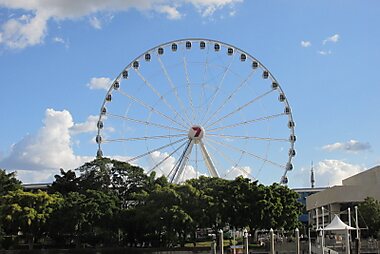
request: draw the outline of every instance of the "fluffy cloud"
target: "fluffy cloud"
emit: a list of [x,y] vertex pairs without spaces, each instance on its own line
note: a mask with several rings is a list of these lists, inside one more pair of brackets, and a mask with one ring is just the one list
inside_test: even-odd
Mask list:
[[318,54],[326,56],[327,55],[333,54],[332,53],[332,51],[330,50],[326,51],[328,50],[321,50],[317,52],[319,53]]
[[85,122],[81,123],[77,123],[70,127],[69,130],[72,135],[84,133],[95,132],[97,131],[97,124],[99,117],[100,116],[90,115]]
[[165,5],[158,8],[158,12],[166,14],[168,19],[174,20],[179,19],[182,17],[182,14],[174,7],[167,5]]
[[[67,1],[63,0],[41,1],[19,0],[0,0],[0,7],[24,11],[31,15],[23,15],[19,18],[12,18],[1,25],[0,34],[0,43],[9,48],[23,48],[36,45],[42,43],[47,32],[47,25],[49,20],[53,19],[57,20],[72,19],[78,19],[85,16],[94,15],[104,12],[120,12],[127,11],[132,8],[145,12],[148,11],[166,14],[168,19],[180,19],[183,15],[178,9],[185,4],[194,6],[203,17],[212,15],[215,11],[228,6],[232,8],[234,4],[243,0],[183,0],[179,1],[171,0],[142,0],[122,1],[118,0],[98,1],[91,1],[87,0],[79,1]],[[97,29],[101,29],[102,23],[96,16],[90,17],[90,24]]]
[[95,78],[91,78],[90,82],[86,85],[91,89],[103,89],[108,91],[109,87],[110,88],[112,81],[110,78],[104,77],[97,78],[93,77]]
[[309,41],[301,41],[301,47],[305,47],[303,48],[310,47],[311,46],[311,42]]
[[227,173],[225,177],[229,179],[234,179],[239,176],[242,176],[246,178],[251,178],[252,169],[248,166],[244,166],[242,167],[232,167],[228,173]]
[[318,186],[327,186],[340,185],[342,184],[342,180],[358,173],[365,169],[363,166],[351,164],[338,160],[323,160],[314,167],[315,173],[316,182]]
[[350,140],[346,142],[338,142],[333,144],[329,144],[322,147],[323,150],[332,151],[341,151],[354,152],[358,152],[372,149],[370,143],[366,142],[362,142],[355,140]]
[[0,35],[1,39],[0,43],[4,44],[11,49],[24,48],[28,46],[33,46],[42,43],[46,33],[48,16],[43,13],[36,12],[34,17],[24,15],[19,18],[11,18],[1,26]]
[[331,36],[326,38],[327,39],[323,40],[323,45],[324,45],[328,42],[336,43],[338,42],[340,38],[339,34],[335,34]]
[[102,29],[102,24],[100,20],[96,17],[90,17],[89,22],[92,27],[96,29]]
[[12,147],[10,154],[0,161],[0,166],[12,170],[17,170],[23,181],[34,182],[51,180],[53,175],[58,172],[58,168],[75,168],[94,158],[92,157],[84,157],[75,155],[72,146],[72,134],[73,130],[79,133],[89,129],[83,125],[75,125],[70,112],[65,110],[61,111],[56,111],[52,109],[47,109],[45,113],[44,125],[35,135],[28,135]]
[[[150,155],[151,159],[150,166],[149,165],[149,170],[159,163],[162,163],[153,171],[156,171],[157,175],[158,176],[159,176],[163,175],[168,176],[170,172],[173,168],[175,166],[176,160],[173,156],[169,156],[169,153],[157,151],[155,151]],[[186,180],[198,177],[202,174],[196,171],[194,167],[190,165],[186,165],[182,176],[180,180],[181,181],[186,181]]]

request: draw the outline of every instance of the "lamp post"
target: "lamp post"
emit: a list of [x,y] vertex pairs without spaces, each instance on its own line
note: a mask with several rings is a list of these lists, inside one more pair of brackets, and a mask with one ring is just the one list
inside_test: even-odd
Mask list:
[[219,231],[219,248],[220,252],[219,252],[220,254],[224,254],[224,244],[223,235],[223,231],[221,228]]
[[247,229],[244,229],[243,233],[244,241],[244,254],[248,254],[249,253],[248,242],[248,233]]
[[274,232],[272,228],[270,230],[270,254],[275,254],[275,250],[274,239]]
[[322,249],[322,253],[324,253],[324,223],[325,225],[324,220],[324,208],[322,205],[322,237],[321,241]]
[[300,254],[300,242],[299,229],[297,228],[295,229],[296,241],[296,254]]

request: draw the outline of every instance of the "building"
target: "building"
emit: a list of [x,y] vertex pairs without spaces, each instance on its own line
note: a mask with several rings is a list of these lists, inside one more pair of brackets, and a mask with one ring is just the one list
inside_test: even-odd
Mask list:
[[[306,201],[307,197],[313,194],[315,194],[322,191],[326,189],[326,187],[319,187],[315,188],[314,187],[310,188],[297,188],[291,189],[294,191],[299,194],[298,202],[299,202],[305,206],[306,208]],[[308,224],[309,217],[307,212],[306,212],[302,214],[299,219],[302,223],[307,224]]]
[[331,221],[335,214],[340,214],[340,218],[347,223],[349,222],[348,209],[349,207],[352,215],[353,215],[355,206],[362,202],[368,197],[372,197],[380,201],[380,166],[377,166],[350,177],[343,180],[341,186],[334,186],[309,196],[306,199],[306,208],[309,214],[309,222],[313,229],[316,229],[317,221],[319,226],[322,227],[322,222],[324,222],[325,226]]

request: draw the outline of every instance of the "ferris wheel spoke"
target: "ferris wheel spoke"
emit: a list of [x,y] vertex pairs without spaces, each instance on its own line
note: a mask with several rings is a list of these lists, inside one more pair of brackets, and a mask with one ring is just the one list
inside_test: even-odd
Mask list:
[[185,149],[178,163],[173,176],[173,182],[175,183],[179,183],[182,175],[189,159],[189,156],[192,150],[194,143],[194,141],[190,139],[189,140]]
[[178,104],[181,108],[182,112],[184,112],[185,117],[187,118],[187,122],[190,123],[191,123],[190,117],[188,115],[183,102],[180,98],[178,94],[178,89],[174,84],[165,65],[161,59],[162,58],[158,56],[158,61],[162,70],[163,71],[168,82],[168,83],[173,91],[176,98]]
[[161,116],[178,125],[185,128],[185,129],[188,127],[170,117],[160,111],[156,109],[152,106],[147,104],[133,96],[130,95],[121,89],[117,90],[123,95],[137,103],[144,107],[150,111],[156,113],[156,114]]
[[266,158],[264,158],[255,154],[239,148],[230,144],[229,144],[208,138],[210,139],[208,140],[214,143],[218,144],[236,151],[240,152],[244,154],[246,154],[254,158],[262,161],[266,163],[269,163],[278,167],[282,168],[286,168],[285,165],[282,165],[276,162],[269,160]]
[[221,177],[225,177],[228,176],[229,173],[235,168],[239,170],[241,170],[240,169],[246,173],[246,175],[252,177],[250,178],[254,178],[251,174],[242,168],[239,168],[238,166],[242,157],[242,152],[238,161],[233,160],[231,157],[224,153],[222,149],[218,149],[214,147],[214,146],[209,143],[208,142],[208,146],[214,150],[219,154],[227,161],[229,161],[231,165],[234,165]]
[[222,77],[218,84],[218,85],[215,90],[211,98],[211,99],[206,108],[206,111],[203,116],[201,121],[199,122],[203,122],[205,118],[213,104],[215,99],[217,98],[217,96],[221,90],[222,87],[224,83],[225,78],[227,75],[228,71],[229,71],[234,59],[235,55],[233,55],[233,56],[227,67],[225,67],[223,72]]
[[223,177],[226,177],[233,168],[238,166],[239,164],[239,162],[242,156],[241,155],[239,161],[236,161],[232,159],[228,155],[223,152],[223,149],[218,149],[212,145],[211,146],[211,142],[208,142],[207,146],[211,148],[218,154],[226,161],[227,161],[232,165],[234,165],[225,173],[224,173]]
[[248,76],[243,80],[240,83],[223,102],[218,108],[215,112],[213,112],[209,118],[203,123],[203,126],[206,126],[208,122],[214,118],[228,103],[244,85],[247,84],[252,77],[254,73],[254,70],[252,70]]
[[142,80],[152,91],[170,110],[172,110],[175,115],[175,117],[179,116],[182,120],[184,124],[190,124],[183,118],[181,114],[179,114],[175,108],[169,103],[168,102],[164,96],[159,93],[154,87],[142,74],[138,69],[134,69],[135,71]]
[[123,142],[134,141],[149,140],[160,139],[164,139],[176,137],[182,137],[186,136],[186,133],[181,134],[166,135],[150,136],[138,137],[124,138],[110,139],[106,139],[103,141],[101,142]]
[[134,157],[126,161],[129,162],[134,161],[141,158],[151,154],[156,151],[159,151],[163,149],[188,139],[188,137],[187,137],[180,139],[165,145],[157,148],[152,149],[148,151],[147,152],[140,155]]
[[[160,166],[168,159],[172,157],[172,155],[182,148],[183,146],[187,144],[187,142],[183,142],[183,144],[182,144],[171,153],[164,157],[166,158],[163,159],[159,162],[151,169],[148,172],[148,174]],[[164,171],[160,169],[160,170],[165,176],[165,172]]]
[[[201,86],[201,91],[200,105],[204,105],[204,103],[206,99],[206,94],[205,89],[206,81],[208,76],[209,68],[209,53],[210,47],[207,47],[207,51],[204,63],[201,63],[204,65],[203,76]],[[200,122],[198,118],[197,120],[199,122]]]
[[171,130],[178,132],[185,132],[186,130],[173,127],[156,123],[142,120],[132,118],[124,116],[108,113],[106,115],[114,118],[118,118],[127,121],[129,121],[137,123],[144,125],[159,127],[159,128]]
[[227,129],[229,128],[233,128],[244,125],[250,124],[252,123],[264,121],[276,118],[287,114],[283,113],[278,113],[280,114],[276,114],[268,116],[258,118],[250,120],[248,120],[232,124],[215,128],[210,129],[206,130],[209,132],[213,132],[219,130]]
[[216,124],[229,117],[232,116],[250,105],[255,102],[261,99],[267,95],[273,92],[275,90],[273,89],[270,90],[258,96],[246,103],[241,106],[240,106],[231,112],[225,115],[217,120],[206,126],[204,127],[207,128],[208,128],[215,125]]
[[223,138],[240,139],[252,139],[257,140],[270,141],[287,142],[290,140],[287,138],[275,138],[263,137],[251,136],[247,136],[231,135],[219,134],[209,133],[208,131],[207,136],[221,137]]
[[187,94],[191,109],[191,113],[192,115],[191,117],[194,122],[195,118],[195,113],[193,100],[191,90],[190,80],[188,70],[186,57],[184,55],[183,60],[184,70],[185,72],[186,80]]

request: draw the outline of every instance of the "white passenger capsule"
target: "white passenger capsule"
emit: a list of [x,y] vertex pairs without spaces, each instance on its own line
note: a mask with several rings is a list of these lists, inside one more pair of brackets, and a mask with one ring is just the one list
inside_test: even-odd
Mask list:
[[264,70],[262,76],[265,80],[266,79],[269,77],[269,72],[266,70]]
[[286,165],[286,169],[287,171],[291,171],[293,169],[293,165],[291,163],[287,163]]
[[148,52],[146,55],[145,53],[145,61],[150,61],[151,60],[151,56]]
[[97,123],[97,127],[100,129],[104,128],[103,127],[103,122],[102,121],[98,121]]

